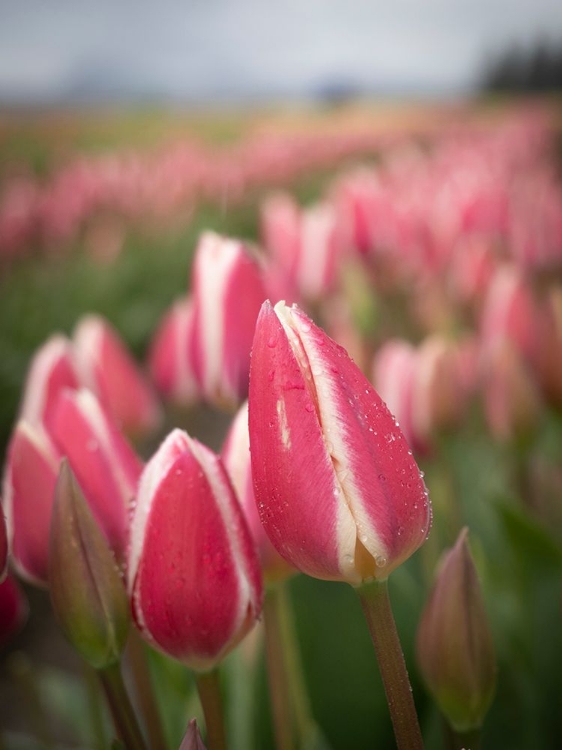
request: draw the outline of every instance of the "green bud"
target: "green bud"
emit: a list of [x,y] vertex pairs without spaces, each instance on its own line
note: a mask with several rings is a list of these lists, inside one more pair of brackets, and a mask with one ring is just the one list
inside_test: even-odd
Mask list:
[[53,609],[66,636],[73,646],[90,665],[97,669],[102,669],[118,662],[126,641],[130,619],[128,598],[115,558],[95,520],[68,462],[63,459],[56,487],[51,523],[49,563],[49,587]]
[[483,599],[475,567],[467,542],[468,529],[463,528],[455,545],[443,555],[434,586],[420,621],[417,636],[417,657],[422,675],[434,699],[454,730],[459,732],[480,728],[494,696],[496,679],[496,666],[493,642],[486,616]]

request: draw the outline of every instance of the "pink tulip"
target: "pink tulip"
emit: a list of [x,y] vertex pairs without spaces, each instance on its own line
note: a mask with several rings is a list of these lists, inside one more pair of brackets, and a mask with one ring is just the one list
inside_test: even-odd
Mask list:
[[261,309],[254,340],[250,383],[249,420],[254,486],[261,520],[273,544],[283,557],[301,571],[322,579],[345,580],[354,585],[374,579],[383,580],[425,541],[431,521],[431,510],[423,480],[403,435],[384,403],[346,353],[296,307],[288,308],[282,301],[273,308],[267,301]]
[[47,340],[35,354],[30,365],[24,388],[24,394],[19,417],[34,427],[41,426],[48,426],[50,422],[54,405],[61,391],[66,388],[79,388],[79,379],[74,360],[71,342],[64,336],[57,334]]
[[282,193],[277,193],[268,197],[263,203],[261,209],[261,232],[265,248],[268,253],[267,276],[269,293],[276,299],[287,297],[294,300],[298,295],[296,280],[296,273],[301,247],[301,216],[299,207],[290,194]]
[[198,388],[194,375],[193,366],[189,358],[190,342],[193,330],[193,306],[191,300],[186,297],[175,302],[165,315],[154,337],[149,357],[149,367],[154,383],[161,394],[167,399],[179,405],[189,405],[196,401],[198,393]]
[[48,556],[49,530],[53,499],[59,463],[59,454],[45,432],[21,420],[16,426],[9,445],[7,463],[5,472],[3,493],[12,561],[18,573],[31,582],[46,586],[48,578]]
[[196,378],[205,397],[213,403],[232,407],[247,396],[251,345],[256,320],[261,304],[265,298],[265,291],[261,274],[257,265],[248,254],[241,242],[208,232],[200,238],[194,261],[192,282],[194,305],[194,332],[192,342],[192,358]]
[[414,437],[412,421],[412,398],[416,360],[416,350],[410,343],[395,338],[384,343],[375,355],[373,367],[373,382],[377,391],[395,417],[410,445],[414,445]]
[[142,635],[155,647],[197,670],[206,671],[218,663],[252,627],[260,612],[262,592],[258,558],[241,509],[222,463],[212,451],[180,430],[173,430],[148,463],[141,478],[131,523],[131,541],[128,564],[128,588],[131,598],[134,617]]
[[342,239],[336,219],[335,212],[329,204],[323,204],[319,203],[305,210],[302,215],[301,238],[301,246],[296,273],[296,279],[297,287],[302,297],[309,300],[316,300],[320,298],[333,287],[341,258],[343,249]]
[[267,581],[276,581],[291,575],[294,571],[279,555],[271,543],[260,520],[254,494],[250,450],[250,441],[248,425],[248,403],[244,401],[233,421],[222,450],[221,457],[240,502],[251,533],[259,553],[263,572]]
[[94,392],[120,426],[127,434],[136,435],[152,431],[159,425],[161,417],[160,407],[150,387],[115,330],[100,316],[88,315],[79,322],[74,333],[74,350],[82,384]]
[[79,391],[66,391],[59,399],[54,413],[51,433],[54,442],[61,454],[67,457],[90,506],[110,545],[120,560],[124,558],[128,537],[129,508],[136,493],[137,485],[142,469],[142,464],[106,411],[90,391],[83,389]]

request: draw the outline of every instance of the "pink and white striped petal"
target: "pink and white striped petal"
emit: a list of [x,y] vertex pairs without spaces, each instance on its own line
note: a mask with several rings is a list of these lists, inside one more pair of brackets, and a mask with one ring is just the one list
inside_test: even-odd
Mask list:
[[255,324],[260,307],[265,297],[265,290],[261,272],[240,241],[223,237],[207,231],[201,238],[197,247],[193,268],[192,288],[194,303],[194,329],[191,354],[196,379],[206,398],[213,403],[233,407],[247,396],[250,352]]
[[75,392],[67,391],[60,396],[54,415],[51,433],[55,444],[62,455],[66,455],[92,510],[110,545],[120,560],[124,559],[128,537],[128,518],[130,505],[136,493],[138,480],[142,471],[142,463],[110,417],[93,394],[85,388]]
[[182,431],[174,429],[148,463],[142,476],[132,519],[128,571],[128,585],[134,616],[141,633],[152,645],[197,670],[211,669],[242,638],[255,622],[261,607],[261,580],[257,555],[242,513],[225,470],[218,456]]
[[154,393],[117,333],[106,320],[96,315],[88,315],[79,322],[73,336],[75,356],[82,384],[94,392],[120,426],[127,434],[134,435],[144,434],[157,428],[161,420],[161,410]]
[[50,521],[60,455],[41,427],[34,427],[22,419],[16,426],[10,442],[3,486],[3,498],[7,530],[12,562],[19,574],[29,581],[38,585],[48,585],[48,553]]
[[430,520],[430,508],[424,483],[404,437],[383,401],[344,351],[296,307],[289,308],[279,302],[274,309],[266,302],[258,320],[253,351],[250,398],[250,434],[255,487],[261,519],[277,550],[298,568],[316,577],[342,579],[354,584],[375,578],[383,579],[420,546],[427,536]]
[[248,401],[242,404],[231,425],[221,453],[222,460],[231,480],[242,508],[252,536],[259,553],[265,579],[272,582],[285,578],[295,572],[277,552],[271,543],[260,520],[253,487],[248,420]]
[[149,357],[149,367],[153,380],[159,392],[167,399],[179,405],[186,406],[193,404],[197,399],[199,391],[194,375],[192,364],[189,357],[191,348],[190,341],[193,334],[193,304],[191,298],[185,297],[176,301],[168,311],[160,324],[153,340]]
[[76,367],[71,343],[68,338],[60,334],[55,334],[46,341],[35,354],[29,369],[24,388],[24,394],[20,411],[20,418],[35,427],[40,425],[48,427],[51,418],[54,405],[61,391],[66,388],[77,389],[79,385],[79,378]]

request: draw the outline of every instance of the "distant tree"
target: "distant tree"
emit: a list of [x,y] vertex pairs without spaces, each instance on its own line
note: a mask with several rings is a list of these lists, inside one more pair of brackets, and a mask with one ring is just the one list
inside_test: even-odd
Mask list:
[[482,89],[488,91],[505,91],[536,92],[562,90],[562,39],[557,41],[549,41],[542,38],[529,48],[514,43],[494,57],[485,68],[482,78]]

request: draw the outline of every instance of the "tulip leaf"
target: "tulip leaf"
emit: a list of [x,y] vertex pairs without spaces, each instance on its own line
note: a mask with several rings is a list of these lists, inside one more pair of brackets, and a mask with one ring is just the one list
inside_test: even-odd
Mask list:
[[562,548],[544,527],[536,520],[515,507],[499,502],[496,506],[507,537],[517,557],[521,559],[532,563],[535,567],[556,568],[562,568]]

